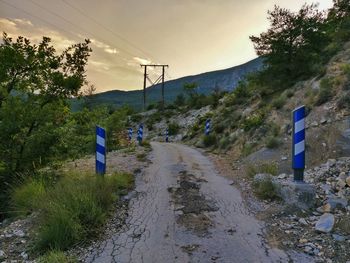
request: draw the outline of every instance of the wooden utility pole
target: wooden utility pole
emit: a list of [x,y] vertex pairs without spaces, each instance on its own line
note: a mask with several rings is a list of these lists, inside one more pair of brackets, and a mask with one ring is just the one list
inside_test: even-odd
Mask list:
[[[166,67],[170,67],[168,65],[150,64],[141,64],[141,67],[144,67],[144,76],[143,95],[143,108],[145,111],[146,107],[146,82],[147,78],[152,85],[153,86],[159,83],[160,79],[161,81],[161,90],[162,102],[162,106],[166,105],[165,104],[164,88],[165,70]],[[148,77],[147,72],[147,67],[162,67],[162,73],[160,77],[155,81],[154,82]]]

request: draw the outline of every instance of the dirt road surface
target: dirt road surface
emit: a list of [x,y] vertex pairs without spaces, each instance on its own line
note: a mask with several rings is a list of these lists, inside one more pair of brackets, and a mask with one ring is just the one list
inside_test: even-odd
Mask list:
[[101,243],[99,249],[93,251],[85,257],[85,262],[178,262],[290,262],[290,257],[283,251],[271,248],[265,244],[262,231],[263,226],[244,206],[240,192],[226,179],[218,175],[212,163],[199,151],[183,145],[158,143],[152,143],[153,151],[150,157],[152,163],[137,180],[134,195],[131,199],[129,215],[126,224],[119,233]]

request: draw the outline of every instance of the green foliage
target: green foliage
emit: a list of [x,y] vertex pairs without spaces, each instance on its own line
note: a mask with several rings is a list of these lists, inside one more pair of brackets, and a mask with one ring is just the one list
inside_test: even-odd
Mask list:
[[273,136],[269,136],[266,140],[266,147],[270,149],[278,148],[281,143],[279,139]]
[[340,98],[337,103],[338,108],[343,109],[350,109],[350,92],[348,92]]
[[[55,185],[43,184],[34,179],[29,180],[14,190],[12,198],[14,208],[18,208],[22,207],[28,211],[42,211],[39,215],[40,226],[35,248],[39,251],[45,251],[53,249],[60,250],[64,250],[69,248],[76,243],[95,234],[95,232],[105,220],[112,206],[119,194],[123,194],[133,186],[133,175],[121,173],[103,177],[87,174],[75,174],[71,173],[64,176]],[[34,191],[39,190],[40,194]]]
[[246,132],[259,127],[264,123],[264,115],[262,112],[258,112],[249,116],[243,120],[242,127]]
[[260,76],[262,81],[263,80],[277,89],[286,88],[299,79],[304,79],[309,76],[318,71],[319,67],[323,60],[321,56],[323,50],[330,41],[328,35],[323,33],[325,26],[325,18],[324,14],[316,9],[316,5],[305,5],[299,11],[294,13],[287,9],[275,6],[274,10],[268,12],[270,24],[270,27],[267,32],[261,33],[259,37],[253,36],[250,37],[259,56],[263,56],[265,59],[266,68]]
[[271,179],[266,178],[266,179],[259,181],[253,183],[253,186],[255,194],[260,198],[264,200],[273,200],[278,198],[276,191],[276,189]]
[[278,171],[278,167],[276,163],[270,162],[262,162],[264,163],[260,163],[252,165],[247,166],[247,168],[246,172],[248,177],[253,178],[256,174],[263,173],[270,174],[274,176],[277,175]]
[[182,94],[177,95],[176,100],[175,98],[174,105],[176,105],[178,107],[184,106],[186,102],[186,100],[185,96],[181,93]]
[[205,135],[203,137],[203,143],[205,147],[208,147],[213,146],[217,143],[217,139],[216,135],[212,133],[213,134]]
[[179,130],[180,130],[180,126],[176,123],[170,123],[168,126],[169,135],[173,135],[171,136],[178,134]]
[[147,155],[144,153],[138,153],[136,156],[137,160],[143,162],[144,162],[148,159],[146,159]]
[[63,251],[51,250],[44,255],[40,257],[39,256],[38,263],[78,263],[78,260],[75,259],[71,257],[66,256]]
[[277,109],[281,109],[285,104],[287,99],[284,94],[281,94],[280,96],[272,101],[272,106]]
[[320,83],[320,89],[317,100],[317,105],[320,105],[330,100],[333,96],[333,78],[323,78]]
[[11,202],[13,211],[12,214],[16,216],[26,215],[40,208],[40,204],[44,201],[43,197],[45,196],[46,192],[46,187],[44,181],[39,179],[29,179],[28,181],[18,187],[15,188],[12,194],[12,198]]

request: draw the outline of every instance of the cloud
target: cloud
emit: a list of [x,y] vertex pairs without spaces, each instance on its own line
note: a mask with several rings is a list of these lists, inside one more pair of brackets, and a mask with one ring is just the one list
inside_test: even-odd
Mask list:
[[150,60],[138,57],[133,57],[134,60],[139,63],[144,64],[149,64],[153,61]]
[[111,46],[100,41],[95,39],[91,39],[91,43],[97,47],[98,48],[103,49],[106,53],[113,54],[119,54],[119,51],[115,48],[111,47]]

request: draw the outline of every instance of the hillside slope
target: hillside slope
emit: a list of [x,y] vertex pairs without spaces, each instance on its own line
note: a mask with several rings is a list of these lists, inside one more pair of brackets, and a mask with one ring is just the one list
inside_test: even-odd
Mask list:
[[[259,70],[262,66],[262,58],[257,58],[244,64],[223,70],[219,70],[181,78],[165,82],[165,98],[166,102],[171,102],[175,100],[176,96],[183,92],[183,84],[196,82],[199,88],[199,92],[205,94],[210,94],[216,87],[226,91],[232,91],[240,80],[244,78],[246,74]],[[141,109],[143,104],[143,90],[129,91],[113,90],[93,95],[91,99],[91,103],[93,106],[98,105],[112,105],[118,107],[124,105],[128,105],[136,109]],[[159,84],[147,89],[147,105],[161,100],[161,85]],[[82,103],[78,101],[73,101],[73,110],[81,109]]]

